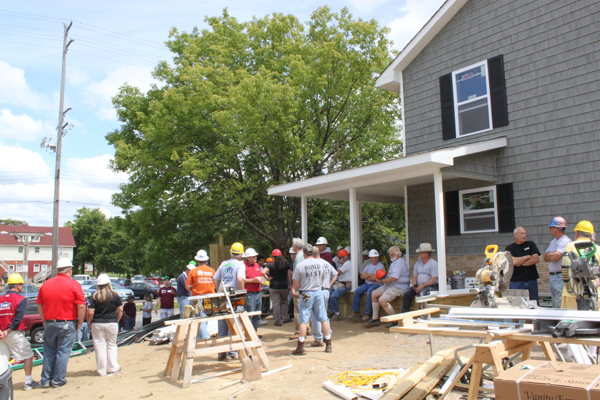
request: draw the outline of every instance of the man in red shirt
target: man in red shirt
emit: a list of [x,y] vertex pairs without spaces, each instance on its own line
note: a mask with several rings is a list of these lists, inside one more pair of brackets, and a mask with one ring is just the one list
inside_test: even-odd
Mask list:
[[158,303],[160,306],[161,311],[160,314],[160,318],[164,319],[174,315],[174,300],[177,290],[171,286],[170,279],[167,275],[164,279],[165,286],[161,287],[158,293]]
[[[249,312],[256,311],[260,311],[262,308],[262,285],[263,277],[261,268],[258,263],[256,263],[257,254],[255,250],[249,247],[244,254],[245,261],[244,264],[246,269],[245,288],[247,292],[245,296],[245,310]],[[257,330],[260,320],[260,315],[251,316],[252,324],[255,330]]]
[[26,298],[20,295],[22,291],[24,280],[17,272],[8,278],[8,292],[0,297],[0,354],[8,360],[11,354],[18,361],[22,361],[26,377],[25,379],[24,390],[28,390],[40,387],[40,383],[32,379],[33,354],[30,344],[25,337],[23,318],[25,314],[27,302]]
[[57,263],[57,269],[58,275],[54,278],[50,279],[43,284],[38,293],[37,304],[38,311],[44,325],[44,351],[43,368],[41,378],[41,388],[48,388],[51,384],[55,389],[66,384],[66,371],[76,334],[84,321],[86,308],[84,295],[80,284],[71,278],[72,274],[72,266],[71,261],[65,258],[60,258]]

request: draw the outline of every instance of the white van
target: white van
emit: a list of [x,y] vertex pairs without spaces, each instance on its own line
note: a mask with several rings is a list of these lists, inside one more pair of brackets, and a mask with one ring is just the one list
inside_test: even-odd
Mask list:
[[80,283],[80,284],[85,281],[90,280],[92,279],[90,275],[74,275],[72,278]]

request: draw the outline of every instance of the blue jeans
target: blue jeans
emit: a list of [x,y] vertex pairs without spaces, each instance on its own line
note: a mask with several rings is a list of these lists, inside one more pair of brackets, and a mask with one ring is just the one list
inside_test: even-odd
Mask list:
[[375,290],[381,286],[378,284],[369,284],[365,283],[357,288],[354,292],[353,299],[353,312],[360,312],[360,301],[362,294],[366,293],[365,315],[372,315],[372,308],[371,293]]
[[185,307],[188,305],[190,305],[190,302],[187,296],[178,295],[177,298],[179,304],[180,318],[181,319],[183,318],[185,311]]
[[87,322],[83,322],[81,328],[77,331],[76,338],[77,341],[86,341],[90,340],[90,330]]
[[[322,292],[324,291],[320,289],[319,290],[309,291],[302,291],[299,303],[299,324],[308,324],[312,314],[318,323],[328,320],[327,315],[324,298]],[[308,299],[304,300],[304,293],[310,296]]]
[[[529,280],[531,281],[514,282],[510,282],[509,289],[529,290],[529,299],[538,302],[539,298],[538,291],[538,284],[537,280]],[[559,297],[559,303],[560,301],[560,295]]]
[[[262,292],[260,291],[255,293],[253,292],[247,292],[245,296],[245,309],[247,312],[260,311],[262,310]],[[252,324],[256,332],[257,330],[260,319],[260,315],[256,315],[251,317]]]
[[135,328],[135,324],[136,320],[135,318],[125,317],[125,330],[130,330]]
[[[200,324],[199,330],[197,336],[197,340],[199,340],[210,339],[210,335],[207,329],[207,322],[204,322]],[[199,317],[206,317],[206,314],[202,311],[199,315]]]
[[41,383],[47,383],[53,382],[56,384],[65,384],[67,367],[76,336],[76,325],[74,321],[66,322],[45,322],[44,339],[43,367],[41,377]]
[[550,287],[552,299],[552,308],[560,309],[561,307],[562,294],[564,287],[564,282],[560,273],[555,275],[550,275],[549,285]]
[[[323,342],[323,336],[321,323],[317,321],[315,314],[316,313],[312,313],[310,318],[313,329],[313,336],[316,342]],[[322,303],[327,304],[330,297],[330,293],[328,289],[323,289],[322,292],[324,302]],[[329,324],[330,332],[331,335],[331,325],[329,319],[327,320]]]
[[[218,336],[221,337],[231,336],[227,323],[226,320],[218,320]],[[236,354],[236,352],[232,351],[227,352],[227,353],[230,357],[234,357]],[[225,354],[223,353],[218,353],[221,354]]]
[[343,296],[348,293],[349,290],[346,285],[342,285],[336,290],[331,295],[328,304],[329,302],[329,311],[334,313],[338,313],[339,311],[339,299]]

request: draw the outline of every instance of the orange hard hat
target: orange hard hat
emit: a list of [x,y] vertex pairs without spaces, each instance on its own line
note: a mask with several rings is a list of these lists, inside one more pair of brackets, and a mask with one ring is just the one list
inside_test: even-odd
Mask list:
[[273,257],[280,256],[282,255],[281,251],[279,249],[275,249],[272,251],[272,255]]
[[341,249],[338,253],[338,257],[344,257],[349,256],[349,254],[345,249]]
[[274,261],[273,258],[269,257],[266,259],[266,262],[273,262]]
[[388,273],[384,270],[377,270],[376,273],[376,278],[379,279],[380,279],[386,275]]

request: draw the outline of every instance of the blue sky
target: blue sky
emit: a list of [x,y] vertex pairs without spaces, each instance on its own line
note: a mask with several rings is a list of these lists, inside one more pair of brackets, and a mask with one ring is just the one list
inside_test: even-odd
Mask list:
[[69,35],[73,41],[68,52],[65,108],[72,108],[65,120],[73,127],[63,139],[60,224],[72,218],[77,209],[84,206],[99,208],[109,216],[120,215],[120,209],[110,206],[111,196],[128,177],[113,173],[106,168],[115,150],[105,142],[105,134],[119,127],[110,101],[124,82],[147,90],[152,82],[151,71],[159,60],[170,60],[170,54],[163,45],[171,28],[176,27],[180,31],[191,31],[194,27],[205,28],[204,16],[220,15],[225,6],[231,15],[242,21],[275,13],[292,14],[305,22],[316,8],[327,5],[335,12],[347,6],[355,18],[376,19],[380,24],[391,28],[390,38],[395,42],[394,48],[401,49],[445,1],[441,0],[357,0],[322,2],[310,0],[297,2],[260,0],[256,1],[119,1],[89,2],[24,0],[20,2],[1,2],[0,7],[0,219],[8,218],[26,220],[30,225],[51,226],[55,160],[55,155],[39,147],[43,137],[49,137],[56,143],[56,126],[58,121],[63,23],[74,22]]

